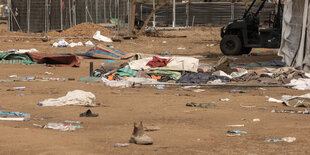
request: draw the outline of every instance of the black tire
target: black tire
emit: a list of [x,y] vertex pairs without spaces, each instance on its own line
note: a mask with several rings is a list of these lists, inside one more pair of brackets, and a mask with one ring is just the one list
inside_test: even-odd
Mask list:
[[245,47],[243,48],[242,49],[242,54],[249,54],[251,52],[252,48],[250,47]]
[[239,35],[227,35],[223,37],[220,43],[220,48],[223,54],[226,55],[240,55],[242,54],[241,49],[242,49],[242,45],[241,41],[238,36]]

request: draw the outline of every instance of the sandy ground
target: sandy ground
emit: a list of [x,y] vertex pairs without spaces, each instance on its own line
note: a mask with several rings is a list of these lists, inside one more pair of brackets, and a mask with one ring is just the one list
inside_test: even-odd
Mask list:
[[[31,114],[32,119],[27,122],[18,122],[0,121],[0,154],[105,154],[252,154],[309,154],[308,145],[310,141],[307,136],[310,126],[305,122],[310,121],[309,115],[271,113],[272,109],[282,110],[287,109],[304,110],[304,108],[289,108],[277,103],[268,103],[265,96],[279,98],[283,95],[303,95],[310,91],[300,91],[284,88],[268,88],[264,90],[256,88],[220,87],[200,87],[206,91],[199,93],[192,92],[195,89],[184,89],[174,86],[166,86],[164,90],[158,90],[152,86],[143,86],[139,88],[109,88],[100,83],[87,83],[75,81],[66,82],[12,82],[0,83],[0,91],[1,97],[0,110],[7,111],[18,111]],[[127,53],[147,53],[156,54],[167,51],[175,55],[198,55],[202,62],[215,62],[221,55],[219,48],[219,28],[201,27],[188,30],[164,32],[168,35],[186,35],[188,38],[165,38],[143,37],[133,40],[126,40],[119,43],[111,43],[115,48]],[[0,79],[6,79],[9,75],[16,74],[20,76],[40,76],[73,78],[78,79],[89,75],[88,65],[90,61],[95,62],[95,68],[99,68],[102,60],[82,60],[80,68],[13,65],[0,65]],[[43,107],[37,106],[38,102],[48,98],[55,98],[64,96],[69,91],[80,89],[94,93],[100,106],[89,109],[100,116],[96,118],[82,118],[78,115],[90,108],[87,107],[74,106],[56,107]],[[27,48],[35,48],[42,52],[50,53],[73,52],[86,52],[88,47],[66,48],[55,48],[50,45],[54,40],[45,43],[38,39],[28,39],[0,38],[0,50]],[[145,126],[150,125],[160,126],[160,131],[149,132],[145,133],[154,139],[154,145],[142,146],[132,144],[127,147],[118,148],[114,147],[114,143],[127,143],[132,132],[133,122],[143,121]],[[66,120],[83,121],[83,129],[79,129],[73,132],[64,132],[38,128],[31,124],[43,124],[50,122],[62,122]],[[265,61],[279,59],[272,50],[254,49],[253,51],[260,51],[259,56],[244,57],[238,56],[238,61],[243,62]],[[184,105],[189,102],[197,102],[202,103],[215,102],[217,107],[213,109],[192,108]],[[284,137],[297,137],[296,141],[292,143],[280,142],[274,143],[266,142],[266,139],[281,138]],[[249,133],[236,137],[227,137],[226,132],[233,129],[246,131]],[[244,89],[250,92],[242,94],[233,94],[228,91],[233,89]],[[7,91],[8,88],[26,86],[25,91]],[[232,128],[226,125],[243,124],[246,127]],[[230,98],[230,102],[220,102],[220,98]],[[255,118],[259,118],[261,122],[251,122]],[[55,75],[45,75],[44,72],[51,72]],[[241,106],[256,106],[252,108],[245,108]],[[186,50],[177,50],[183,46]],[[88,41],[86,40],[73,40],[77,41]]]

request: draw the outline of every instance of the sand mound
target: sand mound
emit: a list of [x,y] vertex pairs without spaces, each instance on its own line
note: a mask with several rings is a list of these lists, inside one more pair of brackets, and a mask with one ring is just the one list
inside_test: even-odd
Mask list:
[[114,35],[113,34],[109,29],[105,28],[104,27],[97,24],[86,22],[88,23],[82,23],[68,29],[61,32],[53,31],[49,32],[48,35],[54,37],[92,37],[95,33],[97,31],[101,31],[101,35],[108,36]]

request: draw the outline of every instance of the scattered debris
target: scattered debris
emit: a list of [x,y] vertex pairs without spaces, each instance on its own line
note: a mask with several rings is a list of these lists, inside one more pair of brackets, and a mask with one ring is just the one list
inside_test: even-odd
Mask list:
[[144,127],[144,131],[159,131],[160,129],[160,127],[158,126],[146,126],[148,127]]
[[156,85],[156,88],[159,90],[163,90],[165,86],[166,85]]
[[186,106],[194,107],[209,108],[215,108],[216,106],[216,104],[214,103],[201,103],[189,102],[191,103],[187,103]]
[[270,98],[272,97],[268,98],[268,102],[282,103],[284,102],[282,100],[278,100],[274,98]]
[[224,99],[220,99],[220,101],[225,102],[227,102],[231,100],[228,98],[222,98]]
[[80,117],[96,117],[100,115],[98,114],[92,113],[92,112],[89,108],[88,110],[80,114]]
[[113,42],[111,39],[100,34],[100,31],[96,31],[96,32],[93,36],[93,38],[99,41],[108,42]]
[[114,147],[126,147],[130,145],[127,143],[116,143],[115,142]]
[[59,106],[74,105],[91,106],[96,106],[95,99],[96,101],[96,98],[94,94],[90,92],[86,92],[82,90],[73,90],[75,91],[70,91],[64,96],[56,99],[50,98],[52,99],[47,99],[38,103],[39,106]]
[[244,127],[246,125],[242,124],[238,124],[236,125],[227,125],[225,126],[232,127]]
[[260,119],[258,118],[256,118],[251,121],[255,122],[260,122]]
[[241,134],[247,134],[247,132],[246,131],[234,130],[230,130],[226,132],[228,133]]
[[289,113],[304,114],[310,114],[310,111],[307,110],[303,111],[289,110],[273,110],[270,112],[275,113]]
[[247,93],[249,91],[243,90],[231,90],[230,93]]
[[193,92],[200,93],[200,92],[204,92],[206,90],[202,89],[195,89],[197,90],[193,90]]
[[46,75],[53,75],[53,73],[51,72],[45,72]]
[[62,123],[48,123],[48,124],[43,126],[44,129],[51,129],[63,131],[75,131],[76,129],[76,127],[75,126],[70,124],[71,125],[66,125]]
[[281,141],[285,142],[289,142],[290,143],[295,141],[297,139],[294,137],[283,137],[285,138],[277,139],[268,139],[267,142],[283,142]]
[[64,123],[71,124],[82,124],[84,122],[78,121],[73,121],[65,120]]

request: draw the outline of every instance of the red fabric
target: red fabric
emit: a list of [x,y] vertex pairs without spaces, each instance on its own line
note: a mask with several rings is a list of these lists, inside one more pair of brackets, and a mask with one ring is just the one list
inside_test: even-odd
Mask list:
[[154,56],[153,55],[153,60],[148,62],[146,65],[151,67],[152,68],[159,67],[163,67],[167,66],[167,65],[169,61],[170,60],[164,59],[162,59],[158,57]]
[[80,66],[80,62],[79,58],[75,55],[58,55],[54,54],[36,53],[27,53],[27,54],[32,60],[33,61],[39,63],[44,63],[59,66],[63,66],[78,67]]

